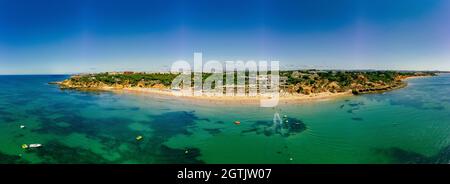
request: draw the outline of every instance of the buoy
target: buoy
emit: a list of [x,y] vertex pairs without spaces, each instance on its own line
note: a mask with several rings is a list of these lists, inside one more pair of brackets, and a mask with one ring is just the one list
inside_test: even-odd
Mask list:
[[187,150],[185,150],[185,154],[188,154],[190,152]]
[[294,159],[291,157],[290,160],[291,161]]
[[28,147],[28,145],[27,144],[23,144],[21,145],[22,149],[27,149]]
[[235,121],[234,124],[239,125],[242,123],[239,121]]
[[140,135],[136,137],[136,140],[139,141],[143,139],[143,136]]

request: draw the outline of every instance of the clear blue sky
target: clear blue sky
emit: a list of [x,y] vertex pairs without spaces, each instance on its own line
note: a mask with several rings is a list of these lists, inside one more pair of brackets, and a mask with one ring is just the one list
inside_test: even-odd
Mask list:
[[130,70],[153,71],[167,68],[177,59],[193,60],[193,52],[203,52],[204,59],[232,60],[234,59],[279,60],[283,68],[371,69],[450,70],[450,1],[446,0],[262,0],[225,0],[221,1],[201,0],[154,0],[96,0],[0,0],[0,74],[15,74],[92,72],[116,70]]

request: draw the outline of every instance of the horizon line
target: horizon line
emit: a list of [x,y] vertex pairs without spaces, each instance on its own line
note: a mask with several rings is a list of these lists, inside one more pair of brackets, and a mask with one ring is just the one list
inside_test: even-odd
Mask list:
[[[399,70],[385,69],[316,69],[310,68],[312,69],[296,69],[278,70],[281,71],[306,71],[310,70],[323,71],[350,71],[348,72],[357,71],[388,71],[407,72],[427,72],[446,73],[450,73],[450,70],[411,70],[403,69]],[[87,74],[93,74],[111,72],[121,72],[128,71],[135,72],[156,73],[170,73],[170,71],[159,71],[155,72],[147,71],[149,72],[143,71],[123,70],[116,70],[114,71],[108,71],[90,72],[86,72],[66,73],[18,73],[14,74],[0,73],[0,76],[17,76],[38,75],[66,75]]]

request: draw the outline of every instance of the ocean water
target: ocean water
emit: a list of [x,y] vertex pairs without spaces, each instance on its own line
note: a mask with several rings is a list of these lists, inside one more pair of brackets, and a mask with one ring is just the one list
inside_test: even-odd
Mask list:
[[[317,102],[293,105],[281,105],[276,108],[262,108],[255,106],[197,105],[174,99],[135,94],[104,92],[87,92],[61,89],[47,82],[63,80],[69,76],[34,75],[12,76],[0,76],[0,163],[280,163],[284,164],[295,163],[450,163],[450,75],[444,74],[437,77],[410,79],[408,87],[390,92],[349,97]],[[42,148],[23,150],[21,144],[43,143]],[[282,117],[282,124],[274,124],[273,119],[276,112]],[[140,142],[134,138],[139,135],[144,136]],[[233,124],[238,120],[240,125]],[[26,126],[21,130],[20,125]]]

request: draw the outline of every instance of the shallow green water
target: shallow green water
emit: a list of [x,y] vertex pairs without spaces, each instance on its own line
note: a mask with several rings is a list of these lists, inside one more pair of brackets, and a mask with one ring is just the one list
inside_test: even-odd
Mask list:
[[[431,78],[411,79],[407,88],[380,94],[365,95],[298,105],[281,105],[276,108],[244,107],[192,105],[181,101],[137,95],[97,92],[63,91],[46,82],[61,80],[69,76],[0,76],[0,163],[449,163],[450,159],[450,74]],[[21,144],[40,143],[44,145],[41,149],[23,150]],[[274,113],[279,113],[284,122],[282,126],[274,126],[273,119]],[[137,135],[143,135],[142,141],[134,140]],[[234,125],[235,120],[241,121],[241,125]],[[20,129],[20,125],[25,125],[25,129]]]

